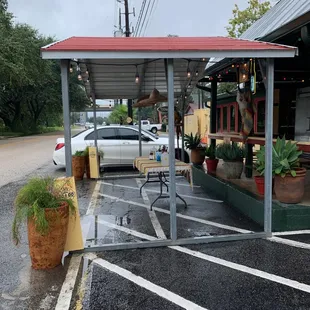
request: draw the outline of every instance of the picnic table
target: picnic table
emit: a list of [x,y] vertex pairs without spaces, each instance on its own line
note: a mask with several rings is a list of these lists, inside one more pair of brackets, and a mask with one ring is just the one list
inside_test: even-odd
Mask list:
[[[155,160],[151,160],[147,157],[137,157],[134,161],[134,166],[138,171],[146,176],[146,180],[140,188],[140,196],[142,193],[142,189],[147,183],[160,182],[160,193],[158,197],[153,201],[150,207],[151,211],[153,206],[159,199],[167,198],[171,197],[167,194],[163,194],[163,186],[167,187],[167,193],[169,190],[167,183],[169,182],[166,176],[169,171],[169,165],[163,165],[162,163]],[[190,175],[190,182],[192,186],[192,172],[191,165],[176,159],[175,166],[175,172],[188,172]],[[176,192],[176,196],[186,205],[184,206],[187,207],[186,201]],[[151,179],[155,174],[155,178]]]

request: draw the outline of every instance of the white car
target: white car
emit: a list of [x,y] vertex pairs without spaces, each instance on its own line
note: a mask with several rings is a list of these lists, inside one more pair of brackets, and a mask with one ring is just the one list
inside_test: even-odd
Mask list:
[[[98,135],[98,148],[103,150],[104,154],[104,158],[101,162],[101,166],[108,166],[112,167],[123,166],[132,166],[134,159],[139,156],[139,132],[137,127],[133,126],[128,126],[115,125],[111,126],[105,126],[97,129]],[[168,147],[169,143],[168,137],[158,137],[147,131],[142,130],[142,156],[148,156],[151,149],[155,147],[157,150],[159,146],[164,145]],[[71,143],[72,149],[72,154],[79,150],[84,150],[88,146],[94,146],[94,129],[92,128],[81,132],[72,137]],[[65,166],[65,147],[64,138],[57,138],[56,145],[53,155],[53,161],[55,165]],[[177,142],[175,140],[176,158],[180,157],[181,151],[181,138],[179,141],[179,149],[177,149]],[[190,154],[189,150],[185,149],[185,162],[189,162]]]

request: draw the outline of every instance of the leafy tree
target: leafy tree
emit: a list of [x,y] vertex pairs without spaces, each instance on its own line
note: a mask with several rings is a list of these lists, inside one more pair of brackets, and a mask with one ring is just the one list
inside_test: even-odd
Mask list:
[[265,1],[261,3],[259,0],[248,0],[248,7],[244,10],[240,10],[238,5],[236,3],[233,12],[233,17],[229,21],[229,26],[226,28],[230,37],[237,38],[241,36],[251,25],[259,19],[269,10],[271,6],[269,1]]
[[[111,113],[108,118],[109,122],[109,123],[120,124],[126,125],[127,124],[128,110],[126,105],[118,105],[114,107],[112,112]],[[133,109],[133,118],[135,122],[137,119],[137,109]]]
[[[96,120],[97,125],[102,125],[103,121],[104,123],[104,118],[100,116],[98,116],[97,115]],[[90,117],[89,120],[90,123],[94,123],[94,117]]]

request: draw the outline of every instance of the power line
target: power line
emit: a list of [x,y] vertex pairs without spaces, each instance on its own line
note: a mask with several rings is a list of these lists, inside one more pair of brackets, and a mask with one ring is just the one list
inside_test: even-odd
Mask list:
[[141,8],[139,14],[138,19],[136,24],[134,36],[137,36],[137,34],[139,30],[141,23],[141,22],[143,15],[146,3],[146,0],[143,0],[142,5],[141,3]]
[[148,4],[145,15],[143,20],[142,25],[140,28],[140,30],[138,34],[137,32],[137,36],[140,36],[144,26],[145,20],[146,22],[146,17],[147,17],[151,2],[150,0],[148,3]]
[[[156,9],[158,2],[158,0],[154,0],[152,5],[149,17],[147,21],[147,23],[144,30],[143,35],[144,36],[146,32],[150,21],[151,21],[152,17],[153,14]],[[156,7],[155,5],[156,2]],[[155,10],[154,8],[155,6]]]

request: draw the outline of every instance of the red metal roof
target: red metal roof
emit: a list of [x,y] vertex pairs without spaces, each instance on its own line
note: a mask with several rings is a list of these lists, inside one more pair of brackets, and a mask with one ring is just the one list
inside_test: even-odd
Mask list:
[[42,48],[42,51],[100,51],[104,52],[113,51],[137,51],[135,52],[144,51],[219,51],[270,50],[293,50],[296,48],[257,41],[252,41],[222,37],[128,37],[122,37],[118,38],[112,37],[72,37],[62,41],[54,43],[48,46]]

